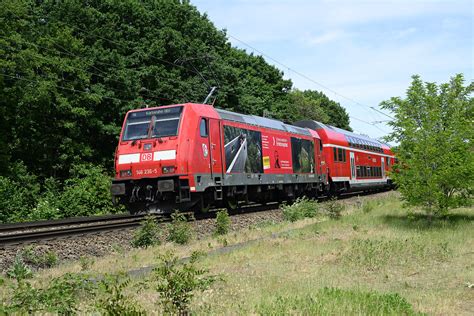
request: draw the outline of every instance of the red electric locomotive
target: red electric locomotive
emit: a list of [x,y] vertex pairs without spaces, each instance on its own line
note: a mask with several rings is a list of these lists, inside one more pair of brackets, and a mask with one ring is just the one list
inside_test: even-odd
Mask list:
[[144,210],[166,212],[175,209],[189,209],[194,207],[203,210],[213,205],[235,208],[239,201],[254,201],[264,203],[268,201],[285,199],[303,195],[315,196],[326,189],[328,185],[327,169],[322,152],[323,146],[317,132],[311,129],[289,125],[273,119],[235,113],[214,108],[210,105],[188,103],[154,108],[134,110],[127,113],[123,126],[115,156],[115,176],[111,188],[114,199],[125,203],[132,212]]
[[392,187],[392,182],[388,175],[389,168],[393,163],[395,158],[389,147],[383,143],[373,139],[315,121],[298,121],[295,125],[308,128],[317,132],[323,144],[323,154],[326,165],[329,181],[329,191],[336,194],[342,192],[361,190],[369,190],[381,188],[388,188]]

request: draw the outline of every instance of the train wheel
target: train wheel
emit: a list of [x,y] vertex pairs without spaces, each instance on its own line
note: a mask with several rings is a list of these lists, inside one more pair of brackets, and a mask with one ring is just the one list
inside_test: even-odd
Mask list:
[[236,210],[238,207],[238,201],[237,199],[233,197],[230,197],[226,199],[226,205],[229,210]]
[[201,196],[200,203],[200,212],[205,213],[209,211],[211,207],[210,199],[207,198],[203,196]]

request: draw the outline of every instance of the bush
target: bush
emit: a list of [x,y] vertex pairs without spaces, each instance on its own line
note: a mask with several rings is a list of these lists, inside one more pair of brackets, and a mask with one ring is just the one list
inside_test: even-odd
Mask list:
[[71,177],[62,184],[54,178],[47,178],[42,186],[36,176],[30,174],[21,162],[11,165],[9,178],[0,176],[0,222],[14,222],[32,220],[45,220],[76,216],[86,216],[100,214],[116,213],[122,210],[113,206],[109,190],[111,180],[102,167],[89,164],[74,165],[71,170]]
[[305,218],[311,218],[316,216],[318,212],[318,208],[316,202],[305,197],[297,198],[295,202],[291,205],[282,205],[283,215],[284,219],[293,222]]
[[91,164],[75,165],[71,171],[72,177],[65,182],[65,187],[60,199],[60,203],[59,207],[62,211],[64,217],[81,216],[85,216],[97,214],[117,213],[117,209],[113,206],[110,194],[110,187],[111,179],[100,166],[95,166]]
[[44,253],[37,253],[34,248],[30,246],[22,250],[21,255],[25,262],[34,266],[42,268],[50,268],[54,266],[58,263],[58,258],[57,254],[53,251],[49,250]]
[[62,193],[60,189],[60,182],[53,178],[49,178],[45,180],[42,190],[43,192],[36,205],[29,214],[29,220],[46,220],[57,219],[63,217],[63,211],[59,209],[61,198]]
[[222,210],[217,212],[216,218],[216,222],[215,235],[223,235],[227,234],[230,230],[231,225],[231,221],[229,216],[227,210]]
[[93,265],[94,261],[94,259],[90,257],[82,256],[79,258],[80,268],[81,266],[81,271],[86,271]]
[[0,177],[0,222],[11,222],[24,221],[28,219],[32,208],[36,205],[38,196],[40,191],[40,185],[37,178],[29,173],[23,163],[19,162],[12,165],[9,171],[10,177]]
[[331,219],[338,219],[342,216],[342,212],[343,212],[345,207],[344,206],[342,203],[338,202],[336,198],[333,198],[326,202],[326,211]]
[[96,305],[99,310],[102,311],[104,315],[142,315],[144,313],[136,303],[132,301],[123,294],[124,289],[130,284],[130,278],[123,278],[119,275],[106,275],[106,277],[100,282],[99,287],[105,293],[104,297],[100,299]]
[[32,270],[30,268],[23,260],[22,256],[19,253],[16,257],[14,262],[12,266],[7,271],[7,276],[10,278],[15,279],[19,282],[20,282],[25,279],[30,278],[33,276]]
[[157,224],[154,216],[147,216],[143,222],[142,220],[142,224],[140,228],[135,231],[134,237],[132,241],[132,246],[136,248],[142,247],[143,248],[158,244],[160,243],[159,236],[159,228]]
[[209,270],[196,268],[196,262],[199,256],[194,253],[188,263],[179,263],[178,258],[169,253],[159,257],[160,262],[154,270],[154,277],[157,281],[156,289],[159,294],[159,300],[163,307],[166,314],[187,314],[190,302],[197,291],[203,291],[210,287],[211,284],[216,281],[216,277],[207,275]]
[[63,314],[72,314],[77,312],[76,306],[81,296],[91,295],[93,287],[92,282],[85,276],[68,273],[60,277],[52,279],[47,288],[34,288],[29,282],[21,281],[14,290],[11,304],[6,307],[8,312],[22,314],[34,314],[39,312],[43,312]]
[[184,214],[181,214],[176,211],[172,216],[172,222],[169,226],[168,235],[167,240],[179,244],[186,244],[192,237],[191,225],[188,222]]

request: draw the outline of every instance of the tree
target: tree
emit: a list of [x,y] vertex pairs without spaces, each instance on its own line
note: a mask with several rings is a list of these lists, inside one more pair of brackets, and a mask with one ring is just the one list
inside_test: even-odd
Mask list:
[[390,123],[394,131],[388,138],[398,143],[394,150],[398,161],[391,175],[408,205],[421,207],[427,212],[429,216],[446,214],[450,208],[468,204],[472,202],[474,182],[474,151],[473,142],[474,130],[472,126],[474,119],[474,102],[472,95],[474,84],[464,86],[464,77],[459,74],[451,78],[449,83],[438,85],[434,83],[423,83],[419,76],[414,76],[405,99],[395,97],[381,103],[382,108],[390,110],[394,113],[395,119]]
[[311,90],[307,90],[301,91],[297,89],[292,89],[287,95],[287,99],[276,102],[273,110],[276,114],[277,117],[285,121],[292,122],[305,119],[314,120],[337,127],[351,131],[349,116],[345,109],[338,103],[330,99],[322,92]]

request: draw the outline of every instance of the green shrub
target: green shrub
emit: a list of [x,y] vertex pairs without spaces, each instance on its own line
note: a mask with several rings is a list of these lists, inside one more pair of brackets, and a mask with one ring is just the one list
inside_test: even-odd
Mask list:
[[33,266],[43,268],[50,268],[54,266],[58,263],[58,256],[54,251],[50,250],[43,253],[39,253],[31,246],[24,248],[21,252],[21,256],[25,262]]
[[57,219],[63,217],[63,211],[59,209],[61,198],[60,182],[53,178],[46,179],[42,188],[43,192],[36,205],[29,214],[29,220],[44,220]]
[[285,204],[281,206],[283,212],[283,216],[285,220],[293,222],[305,218],[310,218],[315,217],[318,213],[318,208],[316,202],[305,197],[297,198],[295,202],[291,205],[285,205]]
[[138,305],[137,303],[126,297],[123,293],[125,289],[130,283],[130,279],[119,275],[106,275],[104,279],[100,281],[99,288],[103,291],[105,295],[99,299],[96,305],[99,310],[105,315],[142,315],[144,313]]
[[89,296],[93,293],[93,283],[85,276],[68,273],[60,277],[52,279],[46,288],[35,288],[29,282],[23,281],[18,283],[15,289],[10,303],[6,309],[12,313],[25,314],[33,314],[41,312],[64,314],[70,314],[78,312],[76,306],[82,297]]
[[7,276],[10,278],[15,279],[19,282],[20,282],[25,279],[33,277],[33,273],[29,266],[25,263],[20,253],[15,258],[13,265],[7,271]]
[[344,206],[342,203],[338,202],[336,198],[333,198],[326,202],[325,208],[327,213],[331,219],[338,219],[342,216],[342,212],[343,212],[345,207]]
[[184,214],[181,214],[176,211],[172,216],[172,222],[169,226],[167,240],[179,244],[186,244],[192,237],[192,233],[191,226],[188,222]]
[[132,242],[132,246],[137,248],[140,247],[145,248],[150,246],[155,245],[160,243],[159,236],[160,231],[154,216],[147,216],[142,223],[140,228],[136,230]]
[[208,275],[208,270],[204,269],[200,269],[196,267],[196,262],[199,256],[194,253],[188,263],[179,263],[179,259],[171,254],[167,253],[159,258],[159,264],[153,271],[153,275],[157,282],[156,289],[159,294],[159,300],[166,314],[178,314],[183,315],[188,313],[189,304],[197,291],[203,291],[210,287],[212,283],[216,281],[216,277]]
[[0,222],[15,222],[28,220],[32,208],[36,205],[40,190],[40,185],[36,176],[29,173],[23,163],[19,162],[12,165],[9,171],[10,176],[6,177],[0,176]]
[[60,203],[59,207],[62,211],[65,217],[80,216],[85,216],[97,214],[117,213],[117,209],[113,206],[110,194],[110,186],[111,180],[110,176],[106,175],[102,167],[90,164],[74,165],[71,171],[72,177],[65,182],[65,187],[60,199]]
[[79,262],[81,267],[81,271],[86,271],[91,267],[94,262],[94,259],[90,257],[82,256],[79,258]]
[[222,210],[217,212],[216,218],[216,222],[215,235],[223,235],[227,234],[230,230],[231,225],[231,221],[229,216],[227,210]]

